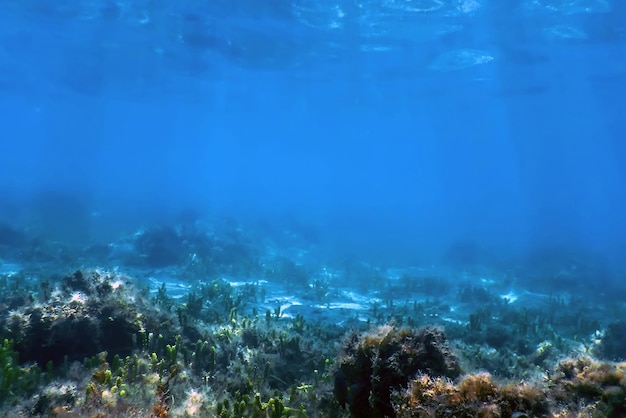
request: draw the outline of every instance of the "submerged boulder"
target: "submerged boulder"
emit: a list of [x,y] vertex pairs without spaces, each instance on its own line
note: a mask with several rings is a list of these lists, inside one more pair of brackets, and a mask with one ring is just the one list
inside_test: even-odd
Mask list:
[[438,328],[428,327],[417,330],[409,329],[397,329],[389,325],[380,327],[372,332],[360,334],[355,333],[348,336],[344,342],[343,351],[335,377],[335,396],[340,405],[348,408],[352,416],[379,418],[395,416],[391,400],[392,391],[406,387],[409,380],[419,372],[437,376],[454,378],[462,374],[457,357],[451,352],[443,331]]
[[172,338],[175,332],[171,319],[150,301],[146,299],[137,291],[128,277],[110,272],[78,270],[62,279],[58,287],[52,290],[47,283],[40,303],[34,300],[0,317],[0,337],[13,340],[21,362],[35,362],[41,366],[51,362],[56,365],[66,360],[81,360],[105,351],[111,356],[117,354],[121,356],[129,356],[141,341],[141,336],[151,332],[162,335],[166,338]]

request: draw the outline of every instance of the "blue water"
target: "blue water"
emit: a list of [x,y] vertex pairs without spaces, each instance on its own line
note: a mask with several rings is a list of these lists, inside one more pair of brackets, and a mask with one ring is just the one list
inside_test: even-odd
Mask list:
[[626,3],[619,0],[529,0],[525,1],[373,0],[356,1],[298,0],[61,1],[3,0],[0,4],[0,220],[46,238],[70,242],[108,241],[141,227],[173,221],[182,210],[223,214],[250,221],[265,219],[314,228],[320,241],[337,251],[384,259],[436,259],[455,243],[471,242],[500,259],[554,247],[601,257],[611,266],[620,267],[626,242]]

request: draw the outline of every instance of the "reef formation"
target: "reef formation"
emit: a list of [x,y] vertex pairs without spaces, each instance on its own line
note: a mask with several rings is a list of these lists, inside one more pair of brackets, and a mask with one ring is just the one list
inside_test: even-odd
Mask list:
[[[626,394],[624,326],[618,304],[610,317],[579,295],[542,297],[525,304],[515,303],[516,294],[498,295],[497,286],[510,286],[505,277],[499,285],[480,279],[484,272],[456,274],[407,272],[397,274],[360,262],[344,263],[341,274],[296,261],[286,253],[273,255],[236,227],[210,235],[197,230],[164,227],[146,230],[114,245],[73,250],[6,231],[3,253],[22,260],[23,268],[0,272],[0,412],[5,416],[76,417],[372,417],[626,417]],[[156,273],[186,278],[180,284],[145,280]],[[99,259],[120,267],[67,269],[67,265],[95,265]],[[354,301],[365,288],[377,289],[358,304]],[[237,283],[225,278],[256,276],[265,278]],[[337,303],[346,293],[352,296],[351,303]],[[267,292],[285,289],[280,298]]]

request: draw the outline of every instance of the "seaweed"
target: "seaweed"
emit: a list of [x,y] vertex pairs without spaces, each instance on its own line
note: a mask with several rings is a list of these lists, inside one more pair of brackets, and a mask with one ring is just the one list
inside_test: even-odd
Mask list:
[[335,379],[335,395],[339,403],[347,405],[352,416],[385,417],[395,416],[391,400],[392,391],[405,387],[411,377],[420,372],[432,374],[436,376],[457,377],[461,372],[458,360],[449,347],[443,331],[438,328],[423,328],[417,331],[409,329],[398,329],[388,325],[377,328],[371,332],[360,334],[351,334],[344,341],[339,367]]

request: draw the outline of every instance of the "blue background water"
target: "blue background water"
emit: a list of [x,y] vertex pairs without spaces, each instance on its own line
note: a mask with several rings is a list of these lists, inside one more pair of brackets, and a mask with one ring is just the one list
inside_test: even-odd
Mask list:
[[323,236],[345,249],[379,254],[435,254],[456,240],[471,240],[503,254],[556,245],[605,255],[618,263],[626,241],[626,121],[626,2],[601,0],[453,1],[446,0],[282,1],[65,1],[5,0],[0,3],[0,183],[3,220],[33,225],[63,239],[91,239],[105,232],[160,220],[186,208],[233,213],[240,217],[292,218],[319,227]]

